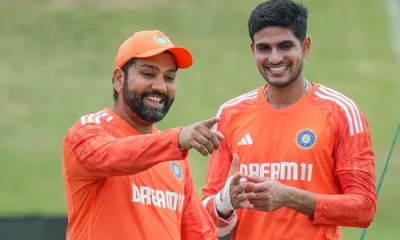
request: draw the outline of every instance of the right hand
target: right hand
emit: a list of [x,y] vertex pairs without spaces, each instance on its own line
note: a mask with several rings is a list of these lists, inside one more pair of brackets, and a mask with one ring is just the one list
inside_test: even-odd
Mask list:
[[188,126],[182,128],[179,134],[179,145],[180,147],[188,150],[193,148],[195,149],[204,156],[207,156],[208,154],[212,154],[214,150],[219,148],[219,141],[224,140],[224,136],[218,131],[211,130],[212,126],[217,123],[221,119],[213,117],[207,120],[201,121]]

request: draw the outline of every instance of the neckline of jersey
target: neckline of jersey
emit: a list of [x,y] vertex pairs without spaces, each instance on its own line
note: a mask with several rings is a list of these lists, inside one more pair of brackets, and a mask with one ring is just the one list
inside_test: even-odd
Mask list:
[[302,106],[306,104],[310,98],[318,88],[321,85],[318,83],[314,83],[316,82],[308,81],[312,84],[312,88],[301,98],[296,102],[293,104],[281,109],[278,109],[271,105],[266,99],[264,95],[264,91],[267,86],[267,84],[265,84],[261,87],[259,88],[258,93],[258,100],[263,110],[265,110],[274,114],[286,114],[295,112],[300,111],[302,110]]
[[[133,127],[123,119],[110,108],[106,107],[103,110],[113,116],[113,120],[110,123],[115,126],[118,130],[121,130],[124,134],[131,135],[141,135],[141,133]],[[155,124],[153,124],[152,129],[152,133],[155,133],[159,132]]]

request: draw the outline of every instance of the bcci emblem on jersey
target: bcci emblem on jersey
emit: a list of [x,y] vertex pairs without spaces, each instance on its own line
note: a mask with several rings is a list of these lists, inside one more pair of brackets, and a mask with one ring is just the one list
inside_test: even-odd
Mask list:
[[299,147],[303,149],[308,149],[312,148],[315,144],[317,139],[317,137],[314,131],[310,129],[304,129],[300,131],[296,137],[296,142],[298,146]]
[[178,163],[176,162],[171,162],[171,167],[172,171],[177,178],[180,179],[182,178],[182,172],[180,167]]

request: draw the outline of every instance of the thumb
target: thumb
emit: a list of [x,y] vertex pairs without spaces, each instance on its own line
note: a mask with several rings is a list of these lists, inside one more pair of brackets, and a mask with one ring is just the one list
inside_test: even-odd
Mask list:
[[215,117],[211,118],[207,120],[204,121],[205,126],[209,128],[212,128],[214,125],[215,124],[220,121],[220,118],[218,117]]
[[239,157],[236,153],[234,154],[233,155],[233,161],[232,159],[230,170],[228,176],[230,177],[234,175],[239,172],[240,172],[239,161]]

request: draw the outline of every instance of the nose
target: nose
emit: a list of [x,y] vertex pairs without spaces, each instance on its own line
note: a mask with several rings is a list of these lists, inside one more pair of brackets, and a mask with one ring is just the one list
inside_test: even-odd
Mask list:
[[155,81],[154,81],[152,85],[152,89],[161,93],[165,93],[167,92],[167,88],[164,80],[162,77],[157,78]]
[[283,61],[283,56],[275,49],[274,48],[271,52],[270,56],[269,57],[269,62],[272,64],[277,64],[281,63],[282,59]]

